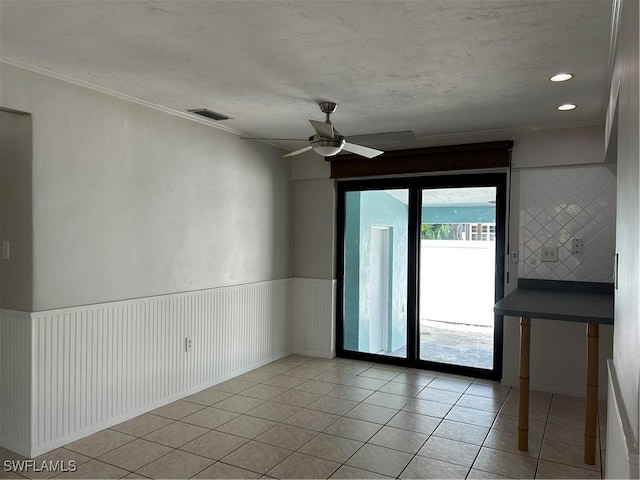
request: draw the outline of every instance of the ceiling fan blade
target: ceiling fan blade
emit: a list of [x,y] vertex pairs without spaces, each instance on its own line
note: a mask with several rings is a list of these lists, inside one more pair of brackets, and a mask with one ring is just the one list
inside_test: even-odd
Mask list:
[[360,144],[360,143],[378,145],[386,144],[411,142],[415,141],[415,137],[413,131],[399,131],[397,132],[388,132],[350,136],[346,137],[348,141]]
[[238,138],[242,139],[253,140],[275,141],[301,141],[308,142],[308,139],[303,139],[283,138],[274,138],[254,137],[245,137],[243,136]]
[[334,130],[332,125],[327,123],[313,120],[308,120],[311,124],[320,137],[334,139]]
[[292,152],[288,154],[283,155],[283,159],[285,157],[288,157],[295,156],[310,150],[312,149],[312,146],[309,145],[309,146],[303,148]]
[[345,142],[343,150],[363,156],[370,159],[375,157],[384,153],[384,151],[378,150],[372,148],[366,147],[359,145],[353,144],[349,142]]

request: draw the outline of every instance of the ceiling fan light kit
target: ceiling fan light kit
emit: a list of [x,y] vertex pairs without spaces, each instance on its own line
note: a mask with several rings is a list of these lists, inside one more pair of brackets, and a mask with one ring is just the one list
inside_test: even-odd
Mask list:
[[328,157],[336,155],[342,151],[346,143],[344,137],[340,137],[333,139],[327,139],[319,138],[315,140],[311,140],[312,149],[318,154],[323,156]]

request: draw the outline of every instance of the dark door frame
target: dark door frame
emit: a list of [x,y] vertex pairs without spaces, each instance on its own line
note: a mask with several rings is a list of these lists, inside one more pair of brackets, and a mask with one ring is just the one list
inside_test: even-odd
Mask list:
[[[502,299],[504,295],[506,229],[507,219],[507,172],[472,172],[461,174],[450,174],[365,180],[346,180],[337,182],[337,210],[336,214],[337,226],[336,262],[337,282],[336,309],[336,352],[339,357],[351,358],[416,368],[420,368],[496,380],[500,380],[502,376],[503,334],[503,317],[495,314],[494,329],[494,354],[492,370],[433,362],[419,359],[419,334],[418,330],[420,243],[421,200],[422,190],[430,188],[454,188],[492,186],[496,187],[496,230],[495,301]],[[346,215],[345,208],[346,193],[356,191],[379,190],[384,189],[409,189],[408,219],[407,312],[407,358],[403,358],[353,351],[344,349],[344,240]]]

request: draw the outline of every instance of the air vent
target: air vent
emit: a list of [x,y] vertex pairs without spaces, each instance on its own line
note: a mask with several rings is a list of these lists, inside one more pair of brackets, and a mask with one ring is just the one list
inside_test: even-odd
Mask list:
[[213,111],[208,109],[195,109],[191,110],[187,110],[191,113],[193,113],[213,120],[218,121],[228,120],[230,117]]

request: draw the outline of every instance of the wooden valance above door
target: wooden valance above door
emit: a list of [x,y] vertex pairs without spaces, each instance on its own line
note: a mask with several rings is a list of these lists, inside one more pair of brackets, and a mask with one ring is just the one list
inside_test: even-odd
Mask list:
[[338,179],[415,174],[435,172],[466,170],[476,170],[505,167],[510,166],[513,141],[497,141],[492,142],[388,151],[372,159],[368,159],[354,154],[340,154],[326,159],[331,162],[331,178]]

